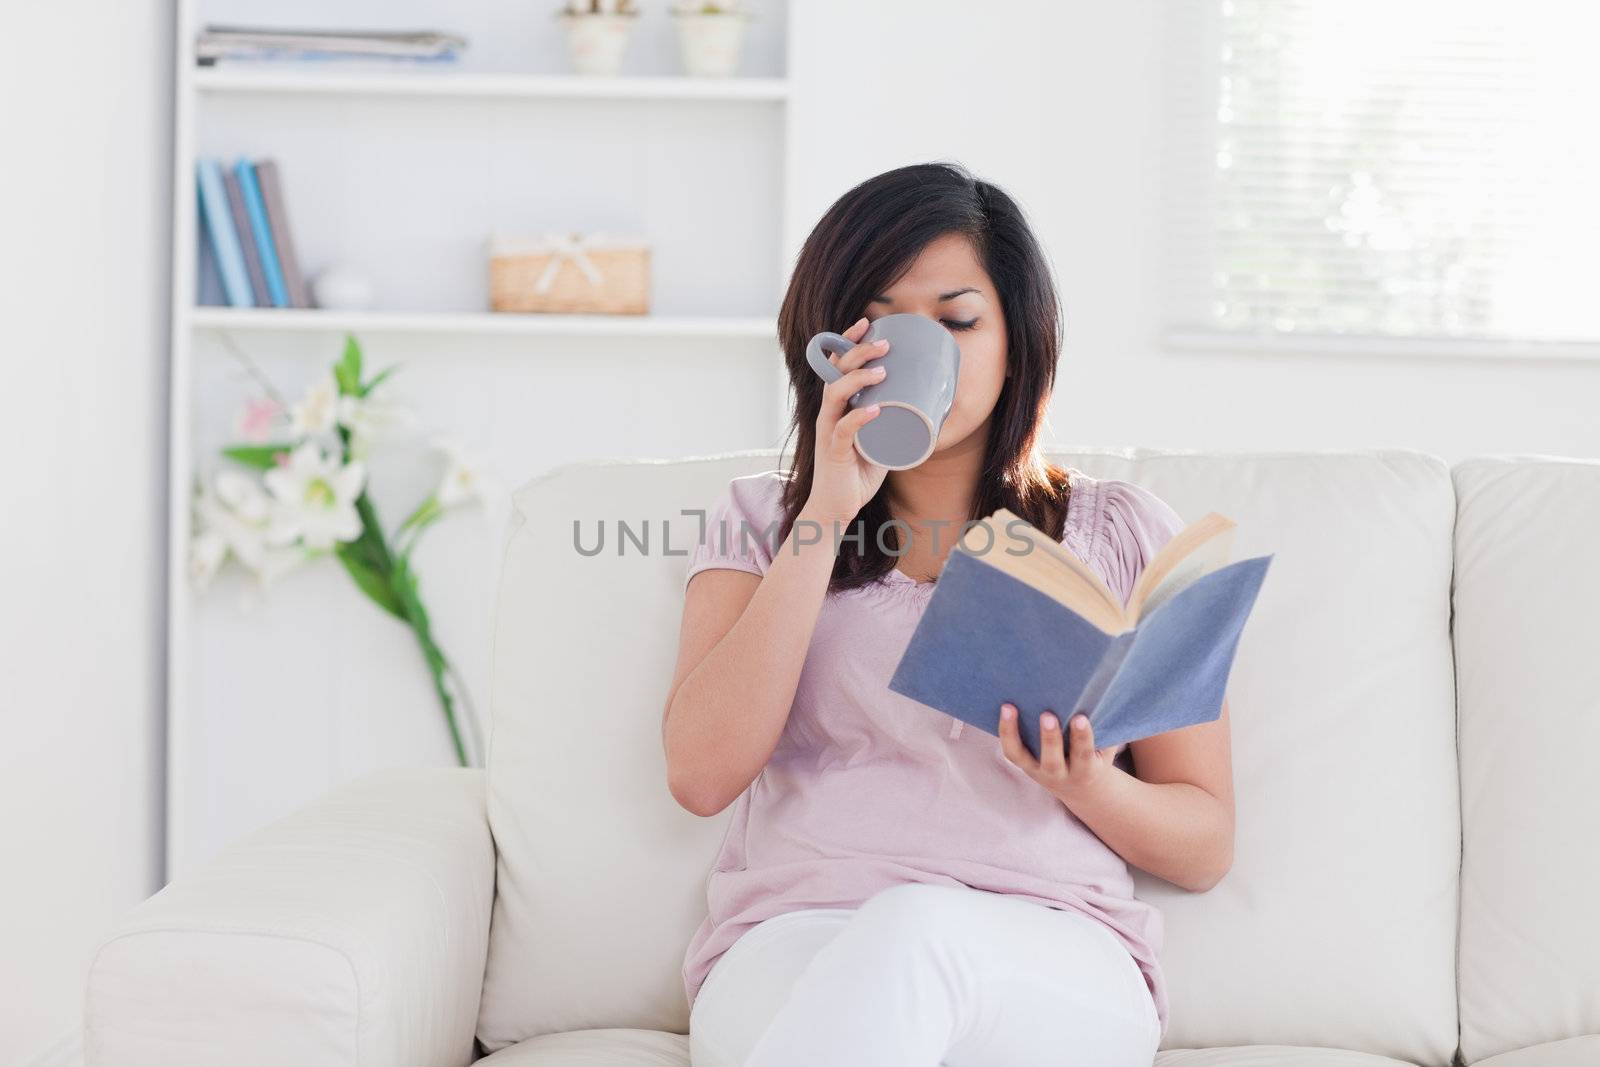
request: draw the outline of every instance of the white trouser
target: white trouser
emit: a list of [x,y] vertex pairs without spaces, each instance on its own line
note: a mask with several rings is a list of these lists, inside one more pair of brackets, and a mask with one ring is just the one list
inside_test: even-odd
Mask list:
[[1149,1067],[1161,1037],[1154,1002],[1137,963],[1110,929],[1089,916],[995,893],[945,885],[901,884],[876,894],[856,909],[808,908],[774,916],[747,930],[716,962],[696,996],[689,1026],[693,1067],[939,1067]]

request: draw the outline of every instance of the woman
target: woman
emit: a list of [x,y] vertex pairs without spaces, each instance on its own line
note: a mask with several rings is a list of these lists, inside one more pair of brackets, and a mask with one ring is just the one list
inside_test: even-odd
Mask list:
[[[694,935],[683,965],[696,1066],[1150,1064],[1166,1026],[1159,912],[1134,897],[1128,864],[1197,892],[1216,884],[1232,863],[1233,805],[1227,707],[1217,721],[1131,743],[1128,753],[1096,749],[1085,717],[1044,715],[1041,759],[1022,746],[1011,706],[1000,704],[1000,740],[890,691],[886,685],[964,524],[1004,506],[1060,539],[1126,600],[1143,565],[1184,523],[1148,489],[1048,464],[1038,450],[1060,348],[1058,306],[1046,259],[1012,198],[954,165],[922,164],[886,172],[852,189],[830,208],[802,248],[778,321],[794,395],[795,470],[737,476],[711,507],[687,577],[679,656],[662,726],[671,791],[682,806],[705,817],[737,804],[708,886],[709,915]],[[844,376],[826,387],[804,361],[808,338],[840,324],[858,342],[873,317],[902,311],[927,315],[954,332],[962,351],[958,390],[934,452],[920,467],[888,473],[854,451],[854,435],[876,412],[848,408],[848,397],[885,376],[873,363],[887,348],[860,344],[832,360]]]

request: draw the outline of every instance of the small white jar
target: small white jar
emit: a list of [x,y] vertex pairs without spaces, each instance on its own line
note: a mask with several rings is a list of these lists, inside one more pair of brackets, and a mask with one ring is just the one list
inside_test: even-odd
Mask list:
[[696,77],[726,77],[734,75],[738,70],[748,14],[740,9],[726,9],[715,11],[675,9],[672,13],[676,24],[682,62],[686,74]]
[[616,76],[621,69],[622,61],[637,15],[621,13],[575,13],[562,11],[555,16],[565,25],[569,55],[576,73],[589,76]]

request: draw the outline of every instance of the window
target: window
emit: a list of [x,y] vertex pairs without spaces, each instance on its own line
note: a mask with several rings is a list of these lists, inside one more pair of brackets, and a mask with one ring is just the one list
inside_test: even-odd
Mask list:
[[1448,349],[1486,341],[1510,352],[1565,345],[1600,357],[1600,64],[1594,53],[1600,22],[1589,5],[1543,0],[1198,0],[1173,6],[1164,192],[1168,239],[1166,302],[1170,343],[1232,347],[1252,339],[1278,346],[1411,341]]

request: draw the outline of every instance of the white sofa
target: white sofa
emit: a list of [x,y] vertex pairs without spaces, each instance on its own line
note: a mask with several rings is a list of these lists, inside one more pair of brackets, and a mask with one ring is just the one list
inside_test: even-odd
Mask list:
[[[1236,556],[1277,553],[1230,681],[1239,815],[1235,865],[1219,886],[1198,896],[1141,876],[1140,892],[1164,909],[1172,1020],[1160,1065],[1430,1065],[1568,1067],[1600,1061],[1600,630],[1590,605],[1600,604],[1600,463],[1535,457],[1473,459],[1455,467],[1416,451],[1245,454],[1140,450],[1057,452],[1051,458],[1094,475],[1142,482],[1191,520],[1214,508],[1239,520]],[[682,460],[580,463],[541,476],[519,491],[497,603],[488,771],[394,771],[359,782],[254,835],[137,908],[94,959],[87,990],[85,1044],[88,1067],[256,1065],[450,1067],[486,1050],[494,1067],[685,1065],[688,1018],[678,968],[704,907],[704,878],[728,823],[680,810],[666,788],[658,722],[675,655],[684,559],[703,509],[734,475],[780,466],[776,450]],[[617,554],[616,521],[650,531],[649,553]],[[606,552],[589,558],[574,549],[575,519],[589,540],[605,519]]]

